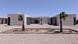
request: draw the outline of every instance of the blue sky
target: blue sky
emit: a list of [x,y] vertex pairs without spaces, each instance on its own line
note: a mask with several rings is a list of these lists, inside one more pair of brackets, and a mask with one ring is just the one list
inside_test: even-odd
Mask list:
[[21,12],[29,14],[31,16],[53,16],[60,13],[62,11],[66,11],[64,12],[69,13],[78,14],[78,0],[0,0],[0,15],[2,16],[3,14],[3,16],[8,14],[9,13],[17,12]]

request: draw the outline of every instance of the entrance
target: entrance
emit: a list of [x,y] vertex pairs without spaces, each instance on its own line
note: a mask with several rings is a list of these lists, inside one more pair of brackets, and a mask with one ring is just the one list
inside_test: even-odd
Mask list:
[[10,17],[8,17],[8,25],[10,25]]
[[3,24],[3,18],[1,21],[1,24]]
[[74,25],[76,25],[76,18],[74,16]]

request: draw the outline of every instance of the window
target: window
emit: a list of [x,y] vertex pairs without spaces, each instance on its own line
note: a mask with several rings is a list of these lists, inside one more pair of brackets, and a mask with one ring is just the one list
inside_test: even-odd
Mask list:
[[35,25],[36,24],[39,24],[39,20],[34,20]]
[[5,23],[7,24],[7,19],[5,19]]
[[1,24],[3,24],[3,18],[1,21]]
[[19,15],[18,18],[19,21],[23,21],[23,16],[21,15]]
[[31,20],[31,24],[39,24],[40,22],[39,18],[32,18]]

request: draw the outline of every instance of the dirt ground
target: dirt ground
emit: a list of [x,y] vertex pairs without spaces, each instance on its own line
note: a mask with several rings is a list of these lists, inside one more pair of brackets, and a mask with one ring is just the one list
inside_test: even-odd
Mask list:
[[76,34],[0,34],[0,44],[78,44],[78,35]]

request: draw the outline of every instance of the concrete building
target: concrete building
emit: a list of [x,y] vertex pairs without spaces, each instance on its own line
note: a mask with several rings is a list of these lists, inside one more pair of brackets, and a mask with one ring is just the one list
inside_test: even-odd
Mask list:
[[8,25],[20,25],[18,26],[22,25],[22,23],[24,15],[23,14],[19,14],[18,13],[14,14],[8,14]]
[[0,16],[0,24],[7,24],[7,17]]
[[[67,26],[77,25],[76,24],[76,15],[74,14],[65,14],[68,15],[65,19],[62,19],[62,25]],[[60,19],[58,15],[57,18],[57,25],[60,25]]]
[[27,17],[27,23],[28,25],[33,24],[38,24],[43,25],[44,24],[48,24],[49,20],[49,17]]
[[[31,17],[27,15],[25,15],[22,13],[17,13],[13,14],[8,14],[7,18],[8,16],[7,20],[8,18],[8,23],[6,24],[11,25],[16,25],[21,26],[23,22],[24,19],[24,24],[27,25],[35,24],[42,25],[47,24],[48,25],[52,25],[59,26],[60,24],[60,20],[58,14],[57,16],[47,17]],[[63,23],[62,24],[66,26],[69,26],[76,25],[76,15],[74,14],[66,14],[68,15],[65,20],[63,18],[62,21]]]
[[6,24],[11,25],[16,25],[21,26],[23,23],[23,19],[24,21],[25,26],[27,23],[26,24],[27,20],[27,16],[28,17],[30,16],[25,15],[22,13],[17,13],[13,14],[8,14],[7,18],[8,16],[8,23]]

